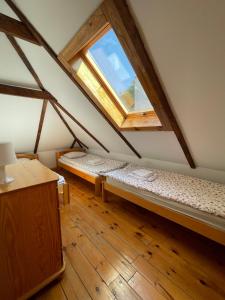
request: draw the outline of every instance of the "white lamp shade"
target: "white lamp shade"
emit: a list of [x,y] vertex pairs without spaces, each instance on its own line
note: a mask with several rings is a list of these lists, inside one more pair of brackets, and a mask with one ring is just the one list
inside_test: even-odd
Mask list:
[[0,143],[0,166],[4,166],[10,164],[16,163],[16,157],[13,145],[12,143]]

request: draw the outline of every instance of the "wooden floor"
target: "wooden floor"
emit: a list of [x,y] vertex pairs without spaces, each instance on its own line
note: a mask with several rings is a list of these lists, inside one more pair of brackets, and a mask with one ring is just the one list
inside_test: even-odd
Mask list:
[[45,289],[32,299],[47,299],[56,300],[119,299],[128,300],[139,299],[180,300],[197,299],[212,300],[225,299],[225,248],[196,234],[130,203],[111,195],[107,203],[103,203],[99,197],[95,197],[93,186],[78,178],[64,173],[71,185],[71,205],[61,208],[61,217],[64,255],[66,263],[66,270],[63,278]]

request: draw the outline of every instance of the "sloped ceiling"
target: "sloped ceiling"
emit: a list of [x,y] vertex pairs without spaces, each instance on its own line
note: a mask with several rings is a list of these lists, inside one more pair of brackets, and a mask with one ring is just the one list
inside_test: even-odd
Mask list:
[[[129,0],[128,3],[136,19],[147,49],[154,62],[171,105],[193,155],[195,161],[198,166],[221,170],[225,170],[225,61],[225,38],[224,33],[225,21],[224,16],[225,4],[223,0],[214,1],[210,0],[174,0],[170,1],[162,0]],[[111,151],[119,153],[133,155],[131,151],[56,64],[44,49],[32,44],[18,40],[25,53],[46,87],[60,102],[70,112]],[[15,0],[17,4],[57,53],[63,48],[98,5],[101,1],[95,0],[64,0]],[[34,141],[41,108],[41,100],[33,100],[1,95],[0,100],[0,140],[9,138],[15,142],[17,150],[29,151],[33,149]],[[125,136],[144,157],[181,163],[186,164],[186,160],[173,132],[125,132]],[[22,64],[20,60],[2,33],[0,39],[1,54],[0,59],[0,82],[11,83],[27,86],[35,86],[29,73]],[[45,125],[41,139],[39,151],[48,150],[55,148],[69,146],[72,142],[72,138],[52,108],[48,106]],[[99,145],[74,124],[66,118],[77,136],[92,149],[99,149]],[[0,11],[14,17],[14,15],[2,0],[0,6]]]

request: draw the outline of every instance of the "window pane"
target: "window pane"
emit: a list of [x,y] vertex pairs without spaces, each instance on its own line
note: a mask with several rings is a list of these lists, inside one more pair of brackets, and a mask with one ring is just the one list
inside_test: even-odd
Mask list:
[[101,86],[84,62],[80,59],[76,60],[72,66],[72,67],[76,72],[77,75],[97,99],[101,104],[107,112],[119,126],[123,123],[124,119],[124,118],[121,113],[109,97],[102,86]]
[[154,110],[138,79],[136,74],[129,61],[113,29],[111,29],[92,46],[88,49],[88,54],[97,66],[103,75],[106,80],[114,91],[119,99],[121,103],[127,112],[139,112],[143,111]]

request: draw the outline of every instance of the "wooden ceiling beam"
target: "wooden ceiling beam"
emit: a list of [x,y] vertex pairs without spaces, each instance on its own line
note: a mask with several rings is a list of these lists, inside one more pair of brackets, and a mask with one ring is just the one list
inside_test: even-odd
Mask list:
[[78,141],[75,139],[74,140],[71,145],[70,147],[71,149],[74,148],[74,147],[76,143],[76,141],[81,148],[82,148],[82,144]]
[[34,44],[40,45],[40,44],[27,27],[26,25],[21,22],[17,20],[0,13],[0,31],[12,36],[14,36],[20,38],[29,42],[36,43]]
[[[83,148],[82,143],[81,145],[80,141],[76,140],[74,140],[74,146],[76,142],[77,142],[80,147]],[[73,148],[73,147],[72,146],[72,148]]]
[[21,59],[33,77],[40,89],[44,90],[44,87],[42,83],[37,74],[32,66],[21,48],[17,42],[14,37],[7,34],[6,35],[9,41]]
[[73,137],[75,141],[77,141],[79,145],[83,145],[87,150],[88,148],[89,147],[82,142],[77,137],[74,133],[70,126],[69,126],[67,122],[57,107],[55,103],[51,102],[50,102],[52,106],[64,124],[67,128],[69,132],[70,132]]
[[[6,33],[7,38],[23,62],[41,90],[44,91],[44,87],[40,79],[32,66],[29,61],[22,49],[17,42],[14,37],[7,34]],[[37,153],[40,140],[43,126],[45,116],[48,102],[48,100],[44,100],[42,106],[42,110],[41,112],[39,124],[37,134],[34,148],[34,152],[35,154]]]
[[[35,37],[38,41],[46,50],[59,66],[66,74],[71,80],[78,88],[88,100],[95,108],[113,129],[117,134],[131,150],[138,158],[141,158],[141,156],[137,151],[125,137],[113,123],[104,115],[99,107],[93,102],[91,98],[81,85],[76,81],[72,75],[65,67],[60,60],[59,60],[57,55],[51,47],[42,36],[35,28],[30,22],[20,9],[15,5],[15,3],[10,0],[5,0],[5,1],[10,7],[14,12],[27,27]],[[109,152],[109,150],[107,149],[101,144],[106,151]],[[91,136],[95,139],[95,137]]]
[[[37,74],[32,66],[29,61],[22,49],[17,42],[13,37],[7,35],[7,37],[19,56],[37,83],[40,89],[45,90],[43,85]],[[75,143],[77,141],[80,147],[84,146],[87,150],[89,146],[86,145],[78,139],[58,109],[53,103],[58,101],[52,96],[51,103],[53,107],[59,116],[74,138]],[[38,130],[34,151],[37,151],[41,133],[43,123],[41,123],[43,116],[44,118],[43,113],[45,114],[45,112],[47,104],[43,103],[41,117]]]
[[76,142],[75,138],[70,147],[71,148],[73,148]]
[[62,111],[71,119],[84,131],[98,144],[107,152],[109,153],[110,152],[96,137],[90,132],[68,111],[55,99],[54,98],[55,103],[61,110]]
[[[102,6],[105,16],[115,30],[117,26],[120,31],[116,32],[118,37],[125,50],[130,60],[135,56],[135,60],[145,76],[145,80],[148,84],[149,97],[152,101],[154,95],[154,102],[152,103],[156,112],[160,118],[161,123],[167,122],[165,125],[173,130],[188,162],[191,168],[196,168],[196,166],[181,129],[170,106],[157,74],[148,54],[132,15],[130,11],[126,0],[108,0],[103,2]],[[123,38],[126,36],[128,37],[127,39]]]
[[38,149],[40,139],[43,125],[46,111],[48,102],[48,100],[44,100],[43,102],[42,109],[40,117],[38,129],[36,139],[34,150],[35,155],[36,154]]
[[54,100],[52,95],[48,92],[46,91],[33,89],[20,87],[10,85],[0,84],[0,94],[5,94],[15,96],[26,97],[30,98],[41,99]]

